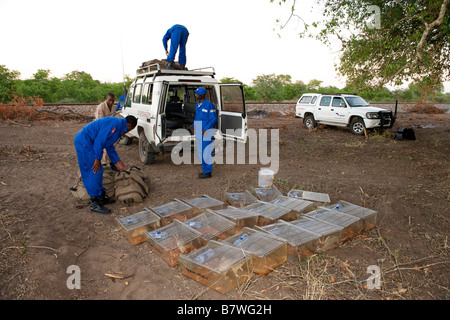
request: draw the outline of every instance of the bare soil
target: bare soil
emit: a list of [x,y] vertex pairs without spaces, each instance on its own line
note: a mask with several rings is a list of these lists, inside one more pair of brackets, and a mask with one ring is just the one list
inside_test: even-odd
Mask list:
[[[144,207],[155,206],[171,201],[174,197],[187,199],[206,194],[222,200],[224,190],[237,191],[251,190],[257,183],[259,164],[215,164],[213,179],[197,180],[200,165],[172,164],[169,153],[158,155],[155,164],[144,167],[139,161],[136,140],[129,146],[118,145],[117,150],[126,165],[141,167],[150,180],[150,194],[143,203],[131,205],[115,204],[108,206],[113,210],[111,215],[92,214],[87,208],[77,209],[69,189],[77,180],[77,161],[73,141],[75,135],[86,123],[73,121],[33,122],[30,127],[10,122],[0,122],[0,295],[3,299],[233,299],[449,299],[449,182],[450,114],[430,115],[402,113],[394,128],[383,133],[369,132],[368,139],[353,135],[346,129],[322,127],[311,133],[302,127],[301,120],[293,117],[257,119],[249,119],[249,128],[280,129],[280,167],[274,183],[284,195],[292,188],[328,193],[333,201],[346,200],[378,211],[377,227],[344,243],[340,247],[295,263],[286,263],[265,276],[253,275],[249,281],[224,296],[182,275],[179,266],[171,267],[153,252],[147,243],[132,246],[119,231],[113,219],[140,211]],[[75,264],[81,269],[81,289],[68,289],[66,283],[68,277],[67,268]],[[393,136],[398,126],[415,126],[416,141],[394,141]],[[368,265],[377,265],[381,270],[381,289],[367,288]],[[104,274],[118,275],[124,279],[114,279]]]

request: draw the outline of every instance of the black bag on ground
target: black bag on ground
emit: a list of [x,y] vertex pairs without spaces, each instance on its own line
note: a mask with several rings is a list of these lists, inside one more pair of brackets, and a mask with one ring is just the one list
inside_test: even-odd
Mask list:
[[413,129],[411,128],[409,128],[399,127],[396,134],[394,139],[397,140],[416,140],[415,134]]

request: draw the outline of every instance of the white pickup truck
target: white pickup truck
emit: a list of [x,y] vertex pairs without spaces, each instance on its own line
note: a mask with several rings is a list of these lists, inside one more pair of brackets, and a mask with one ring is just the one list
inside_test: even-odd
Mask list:
[[354,94],[331,94],[305,93],[298,101],[296,105],[296,117],[303,118],[304,126],[308,129],[313,129],[319,124],[344,127],[348,127],[353,134],[358,135],[365,135],[365,129],[378,128],[391,128],[395,122],[396,116],[393,112],[381,108],[373,107],[362,98]]

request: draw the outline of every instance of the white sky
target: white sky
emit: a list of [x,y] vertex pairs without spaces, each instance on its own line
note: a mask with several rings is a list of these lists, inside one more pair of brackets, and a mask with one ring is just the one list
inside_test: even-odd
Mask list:
[[[286,20],[289,14],[289,5],[280,6],[267,0],[131,0],[125,1],[107,0],[0,0],[0,63],[9,69],[21,72],[21,79],[29,78],[39,69],[51,69],[52,76],[59,77],[74,70],[84,71],[91,74],[94,79],[104,82],[121,82],[123,78],[122,65],[122,51],[125,73],[133,77],[137,68],[143,61],[166,58],[161,40],[168,28],[175,24],[184,24],[190,33],[187,45],[187,68],[214,66],[218,78],[233,77],[249,84],[260,74],[290,74],[293,81],[300,80],[306,83],[312,79],[322,80],[324,85],[332,85],[342,88],[346,82],[337,76],[334,65],[337,61],[337,47],[331,50],[317,40],[299,38],[298,34],[302,29],[302,24],[293,19],[285,30],[280,31],[276,23],[276,19]],[[297,13],[309,22],[321,17],[321,9],[314,6],[315,0],[298,0]],[[450,92],[450,81],[445,84],[445,91]]]

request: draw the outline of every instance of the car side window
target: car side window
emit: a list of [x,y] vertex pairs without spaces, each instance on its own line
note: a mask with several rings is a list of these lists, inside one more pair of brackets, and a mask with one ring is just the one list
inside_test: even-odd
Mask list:
[[134,90],[134,87],[130,87],[129,91],[128,92],[126,97],[126,101],[124,107],[124,108],[129,107],[131,107],[131,101]]
[[145,104],[152,104],[152,84],[148,83],[146,83],[143,88],[142,95],[142,103]]
[[300,99],[299,103],[309,103],[311,100],[311,96],[304,96]]
[[332,106],[335,107],[345,107],[345,103],[343,99],[344,98],[338,97],[334,97],[333,99]]
[[320,105],[321,106],[330,106],[331,98],[330,96],[324,96],[321,98]]
[[135,87],[133,99],[134,104],[135,103],[140,103],[141,97],[141,92],[142,84],[137,84]]
[[317,96],[316,96],[312,97],[312,98],[310,103],[313,104],[316,102],[317,98]]

